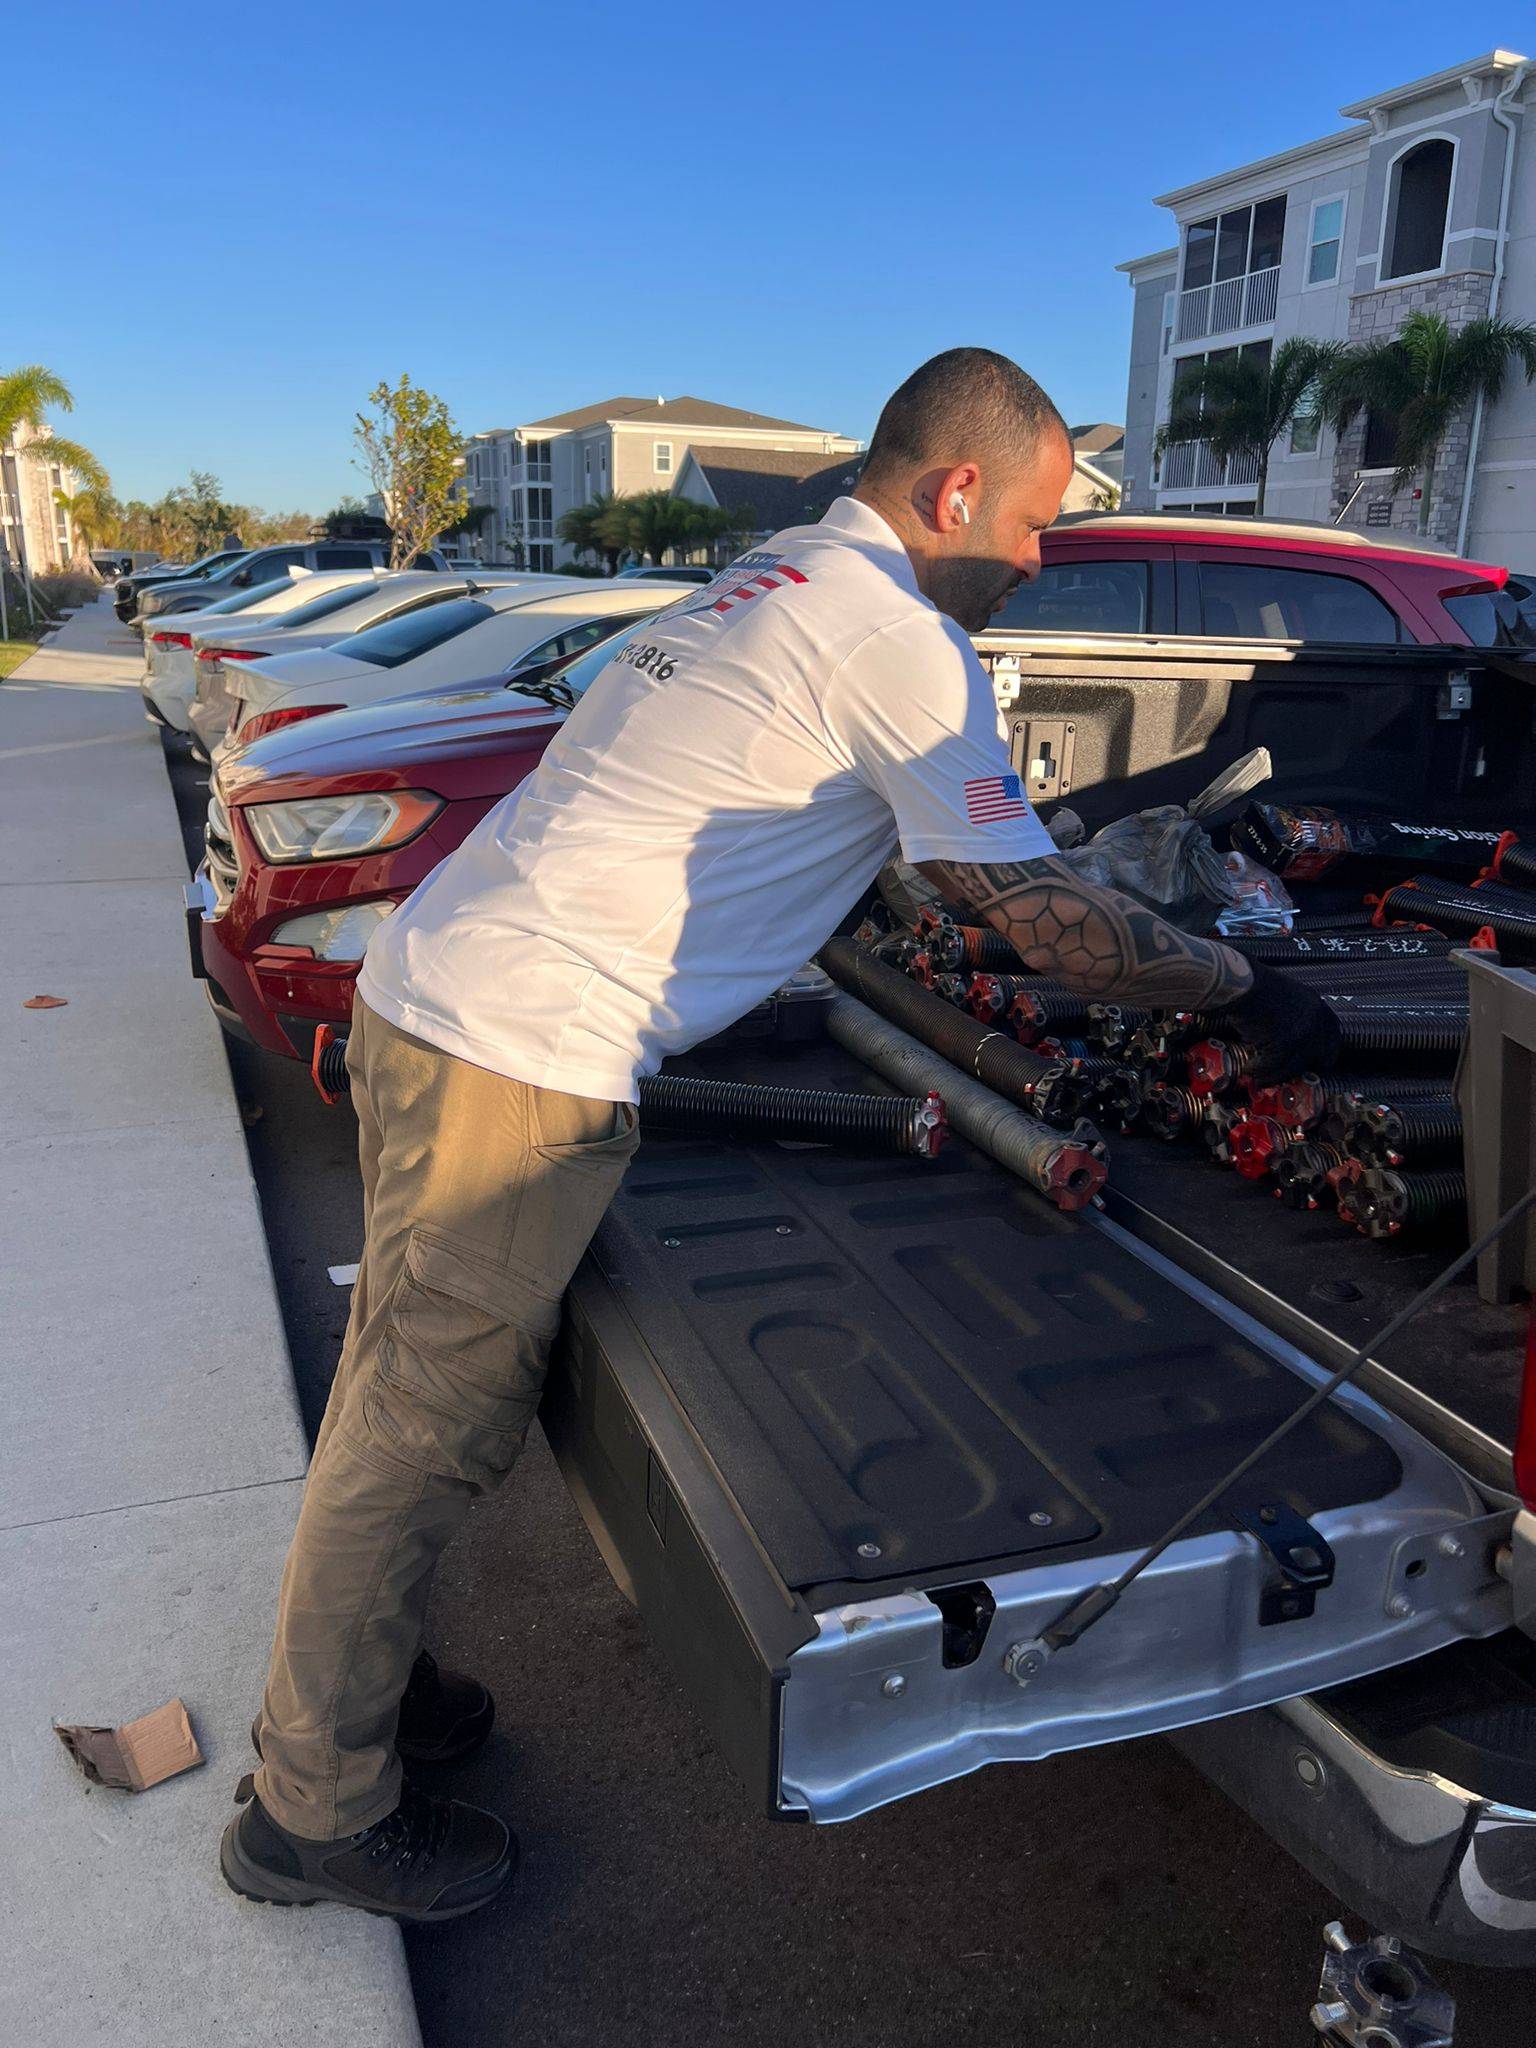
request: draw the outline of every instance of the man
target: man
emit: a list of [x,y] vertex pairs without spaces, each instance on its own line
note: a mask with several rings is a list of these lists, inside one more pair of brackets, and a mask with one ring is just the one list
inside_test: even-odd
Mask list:
[[953,349],[917,370],[882,412],[857,489],[816,525],[784,532],[636,633],[578,705],[528,784],[498,806],[378,932],[361,972],[349,1054],[365,1191],[366,1240],[346,1339],[285,1572],[252,1797],[224,1835],[221,1866],[232,1887],[267,1901],[339,1900],[409,1920],[436,1921],[476,1909],[509,1882],[516,1846],[496,1816],[411,1786],[401,1763],[462,1757],[489,1731],[492,1703],[475,1681],[443,1674],[419,1653],[431,1573],[472,1498],[506,1476],[535,1413],[564,1290],[636,1147],[636,1078],[730,1023],[799,968],[861,896],[896,846],[946,891],[984,911],[1032,966],[1099,995],[1228,1011],[1273,1068],[1325,1058],[1331,1019],[1318,1001],[1218,944],[1177,931],[1131,900],[1074,880],[1019,792],[989,682],[968,640],[1039,567],[1039,536],[1058,514],[1073,455],[1060,414],[1016,364],[982,349]]

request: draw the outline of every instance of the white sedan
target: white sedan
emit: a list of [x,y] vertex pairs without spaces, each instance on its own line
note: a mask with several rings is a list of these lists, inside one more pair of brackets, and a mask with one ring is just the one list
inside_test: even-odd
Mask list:
[[197,686],[187,715],[195,751],[207,758],[225,735],[246,664],[266,658],[323,649],[378,625],[461,596],[481,586],[522,585],[568,587],[569,578],[519,576],[512,572],[451,573],[416,570],[379,575],[375,580],[359,582],[351,591],[331,593],[270,622],[236,619],[228,631],[218,623],[191,638]]
[[238,681],[240,700],[218,759],[264,733],[317,714],[440,689],[569,656],[680,599],[699,597],[698,586],[613,581],[604,584],[553,576],[499,589],[486,589],[385,624],[323,650],[274,657],[241,665]]
[[139,684],[149,717],[183,732],[189,729],[188,711],[196,688],[193,637],[197,633],[243,630],[256,623],[269,624],[340,590],[361,595],[380,573],[355,568],[317,573],[300,570],[238,592],[196,612],[176,616],[173,622],[145,633],[146,670]]

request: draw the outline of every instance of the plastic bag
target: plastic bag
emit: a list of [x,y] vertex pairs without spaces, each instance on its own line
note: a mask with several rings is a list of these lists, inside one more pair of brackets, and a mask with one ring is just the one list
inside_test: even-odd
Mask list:
[[1216,930],[1223,936],[1277,934],[1290,931],[1296,906],[1278,876],[1244,853],[1234,850],[1225,855],[1225,865],[1233,879],[1237,901],[1217,918]]
[[1177,805],[1165,805],[1132,814],[1101,829],[1085,845],[1061,852],[1060,861],[1084,880],[1115,889],[1133,897],[1183,929],[1199,933],[1212,931],[1218,916],[1236,903],[1236,888],[1223,859],[1202,826]]

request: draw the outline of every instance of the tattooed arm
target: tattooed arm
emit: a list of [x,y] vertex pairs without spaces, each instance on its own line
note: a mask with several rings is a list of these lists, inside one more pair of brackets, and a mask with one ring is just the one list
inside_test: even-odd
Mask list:
[[971,905],[1008,938],[1027,966],[1085,994],[1150,1007],[1221,1008],[1243,997],[1250,989],[1253,971],[1242,957],[1221,944],[1180,931],[1128,895],[1081,880],[1061,860],[1045,857],[1025,862],[982,865],[944,861],[923,862],[920,870],[949,898]]

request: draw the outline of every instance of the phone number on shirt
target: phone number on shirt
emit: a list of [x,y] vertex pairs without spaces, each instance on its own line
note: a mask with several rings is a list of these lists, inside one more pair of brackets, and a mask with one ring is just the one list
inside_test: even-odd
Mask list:
[[651,675],[654,679],[664,682],[670,679],[676,667],[678,658],[675,654],[654,644],[646,645],[631,642],[622,648],[615,658],[615,663],[627,663],[640,672]]

